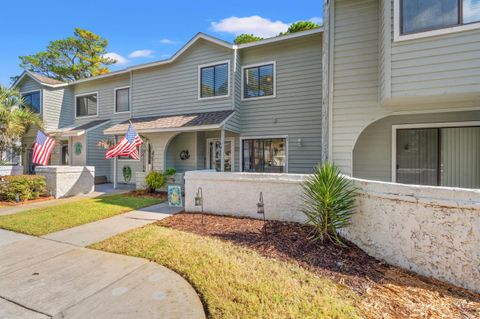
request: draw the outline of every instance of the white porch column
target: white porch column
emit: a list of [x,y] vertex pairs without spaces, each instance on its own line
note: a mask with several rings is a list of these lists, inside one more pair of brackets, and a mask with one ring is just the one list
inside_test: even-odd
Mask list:
[[[117,174],[118,160],[116,155],[114,158],[114,167],[113,172],[114,176],[113,177],[113,188],[116,189],[117,189]],[[115,136],[114,139],[114,143],[116,146],[117,140],[117,136]]]
[[224,172],[225,170],[225,131],[223,127],[221,130],[221,172]]

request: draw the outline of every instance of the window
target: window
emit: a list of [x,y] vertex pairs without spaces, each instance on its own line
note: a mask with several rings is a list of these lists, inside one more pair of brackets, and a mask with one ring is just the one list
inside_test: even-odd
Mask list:
[[243,142],[242,152],[243,164],[243,171],[248,172],[257,172],[280,173],[286,172],[286,139],[282,138],[274,138],[270,139],[244,139]]
[[432,127],[399,129],[395,131],[396,147],[394,174],[395,181],[401,183],[423,185],[475,188],[480,188],[480,126],[468,126],[464,127]]
[[118,113],[124,112],[128,112],[130,111],[129,100],[129,89],[128,87],[126,88],[119,88],[115,89],[115,112]]
[[250,66],[244,67],[243,76],[243,98],[245,99],[271,96],[275,96],[275,86],[274,82],[275,72],[275,67],[274,62],[270,64],[261,65],[255,66]]
[[229,62],[220,64],[205,66],[200,66],[199,72],[200,74],[200,98],[218,97],[225,96],[229,95]]
[[36,92],[31,92],[23,94],[22,95],[26,105],[27,105],[31,108],[32,108],[35,113],[40,113],[41,109],[40,100],[40,91],[34,91]]
[[400,0],[401,20],[401,34],[408,34],[435,30],[463,25],[476,22],[480,22],[480,0]]
[[76,115],[77,117],[88,116],[96,116],[97,114],[98,108],[97,93],[91,93],[89,94],[82,95],[80,96],[76,96]]

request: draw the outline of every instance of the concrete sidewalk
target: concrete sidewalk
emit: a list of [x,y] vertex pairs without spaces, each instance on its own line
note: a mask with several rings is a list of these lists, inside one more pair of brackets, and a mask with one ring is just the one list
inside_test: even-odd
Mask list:
[[167,202],[155,205],[108,218],[87,224],[78,226],[42,236],[44,238],[79,246],[84,247],[111,237],[117,234],[155,222],[183,210],[183,208],[170,208]]
[[129,192],[134,189],[130,187],[122,186],[117,189],[113,189],[113,186],[110,184],[95,185],[95,191],[89,194],[74,196],[66,198],[59,199],[55,199],[44,201],[29,203],[23,205],[13,206],[0,207],[0,215],[6,215],[13,214],[33,209],[40,208],[50,207],[55,206],[66,203],[73,202],[81,200],[88,198],[93,198],[101,196],[106,195],[120,194]]
[[47,235],[43,238],[32,237],[0,229],[0,318],[104,318],[197,318],[204,319],[205,315],[199,298],[191,286],[181,277],[169,269],[143,259],[87,249],[80,247],[109,237],[117,233],[154,222],[174,212],[164,203],[92,223]]

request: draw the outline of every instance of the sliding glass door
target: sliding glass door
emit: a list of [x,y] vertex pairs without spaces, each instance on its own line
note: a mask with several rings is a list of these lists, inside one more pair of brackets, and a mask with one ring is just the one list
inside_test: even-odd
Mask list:
[[444,128],[425,128],[397,129],[396,134],[396,181],[400,183],[423,185],[446,186],[472,188],[480,188],[480,127],[446,127]]

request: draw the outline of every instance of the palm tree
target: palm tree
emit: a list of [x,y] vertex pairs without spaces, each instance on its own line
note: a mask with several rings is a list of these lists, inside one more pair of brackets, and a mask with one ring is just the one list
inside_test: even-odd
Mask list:
[[0,85],[0,155],[2,155],[8,150],[15,146],[16,143],[28,132],[31,127],[36,126],[42,129],[43,125],[42,119],[28,107],[22,97],[21,93],[16,89],[10,89]]

